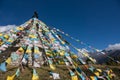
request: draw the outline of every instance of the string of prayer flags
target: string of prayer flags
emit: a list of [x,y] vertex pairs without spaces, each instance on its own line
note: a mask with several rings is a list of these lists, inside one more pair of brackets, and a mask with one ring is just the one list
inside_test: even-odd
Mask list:
[[[115,62],[120,63],[118,60],[116,60],[109,56],[104,53],[98,49],[95,48],[86,43],[83,42],[78,39],[76,39],[72,37],[68,34],[67,34],[64,32],[58,29],[54,28],[52,29],[54,30],[61,33],[66,36],[79,43],[95,51],[101,53],[110,59]],[[93,61],[95,61],[94,59]]]

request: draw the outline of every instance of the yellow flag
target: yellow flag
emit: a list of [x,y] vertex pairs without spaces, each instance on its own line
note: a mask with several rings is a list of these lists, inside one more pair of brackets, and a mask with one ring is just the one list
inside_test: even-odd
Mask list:
[[73,61],[74,64],[77,68],[78,64],[77,63]]
[[32,80],[39,80],[39,76],[38,75],[34,75],[33,73]]
[[113,72],[111,68],[110,71],[111,72]]
[[35,35],[29,35],[29,37],[33,38],[37,38],[36,37]]
[[32,53],[31,48],[29,46],[26,51],[26,53]]
[[47,52],[46,53],[47,56],[51,56],[53,55]]
[[26,53],[31,53],[32,51],[31,50],[27,50]]
[[60,42],[63,44],[65,44],[65,42],[63,41]]
[[53,42],[56,40],[53,38],[52,37],[50,41]]
[[66,63],[62,61],[59,61],[60,66],[61,65],[64,65]]
[[14,80],[15,74],[12,76],[7,76],[7,80]]
[[62,51],[60,52],[60,56],[64,56],[64,53],[66,52]]
[[97,80],[93,77],[95,76],[90,76],[90,79],[93,80]]
[[40,32],[43,30],[39,29],[39,33]]
[[21,27],[17,27],[16,29],[19,30],[23,30],[25,28]]
[[24,53],[24,49],[21,47],[17,50],[20,51],[22,53]]
[[98,76],[100,75],[99,72],[94,72],[95,75]]
[[39,48],[38,47],[34,47],[34,53],[40,53],[39,50]]
[[5,42],[0,41],[0,45],[1,45]]
[[72,58],[78,58],[77,55],[72,55]]
[[54,65],[52,64],[50,64],[50,68],[53,70],[55,70],[56,69]]
[[8,35],[4,35],[4,36],[7,40],[9,37]]
[[87,57],[89,55],[87,53],[83,53],[85,54],[83,55]]
[[9,57],[6,61],[7,64],[10,64],[11,62],[11,57]]
[[78,79],[77,75],[73,76],[70,78],[73,80],[78,80]]
[[34,53],[39,53],[39,50],[35,50]]
[[102,72],[102,70],[100,69],[96,69],[97,71]]
[[10,39],[9,38],[8,42],[12,42],[14,40]]
[[108,76],[110,73],[110,71],[107,71]]
[[0,37],[1,36],[4,34],[0,33]]

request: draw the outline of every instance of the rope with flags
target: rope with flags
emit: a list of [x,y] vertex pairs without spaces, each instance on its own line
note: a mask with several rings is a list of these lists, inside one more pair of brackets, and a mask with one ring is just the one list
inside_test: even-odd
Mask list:
[[[92,75],[91,78],[92,80],[93,78],[96,79],[100,77],[100,73],[103,72],[99,69],[94,68],[96,67],[91,66],[88,68],[91,72],[95,74],[96,76],[93,77]],[[75,47],[71,44],[70,43],[68,44],[72,46],[72,47],[78,51],[79,51],[79,49]],[[92,70],[93,71],[91,71],[91,67],[92,68],[95,70],[99,70],[96,72]],[[110,79],[109,76],[105,76],[105,77]],[[91,57],[90,59],[93,61]],[[79,69],[78,67],[79,71],[81,70]],[[74,67],[75,67],[75,66],[74,65]],[[79,73],[79,75],[80,75],[80,74]],[[108,75],[108,74],[107,73],[107,75]]]
[[66,36],[75,41],[83,45],[84,45],[89,48],[97,52],[98,53],[100,53],[104,55],[113,61],[117,63],[120,63],[118,60],[116,60],[113,58],[109,56],[104,52],[96,48],[95,48],[88,44],[83,42],[80,40],[75,38],[64,32],[58,29],[54,28],[52,29],[54,30],[61,33]]

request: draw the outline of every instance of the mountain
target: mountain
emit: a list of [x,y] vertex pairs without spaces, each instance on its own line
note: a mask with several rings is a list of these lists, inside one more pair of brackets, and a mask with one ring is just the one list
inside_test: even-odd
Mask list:
[[[111,65],[116,65],[118,63],[120,64],[120,54],[120,50],[116,49],[117,50],[113,50],[105,51],[108,56],[112,58],[112,59],[107,58],[109,57],[105,58],[108,60],[106,60],[106,64]],[[118,61],[119,61],[119,62],[118,62]]]
[[[120,50],[118,49],[106,50],[107,49],[103,50],[100,52],[90,52],[89,54],[96,59],[98,63],[103,64],[104,64],[104,63],[109,65],[116,64],[118,60],[119,62],[120,60]],[[101,54],[101,52],[102,52],[102,53]],[[102,54],[103,53],[105,54]]]

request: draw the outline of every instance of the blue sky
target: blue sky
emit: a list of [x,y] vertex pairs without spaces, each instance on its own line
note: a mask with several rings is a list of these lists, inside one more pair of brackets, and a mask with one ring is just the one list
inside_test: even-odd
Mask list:
[[[39,15],[39,19],[46,23],[49,26],[53,26],[60,29],[74,37],[79,39],[84,42],[89,44],[99,49],[103,49],[107,47],[110,44],[115,44],[120,42],[120,36],[119,38],[120,32],[120,1],[118,0],[0,0],[0,26],[9,25],[14,25],[12,24],[19,25],[30,19],[33,14],[34,10],[38,11]],[[78,44],[73,42],[73,44],[79,46]]]

